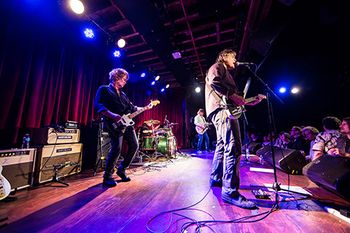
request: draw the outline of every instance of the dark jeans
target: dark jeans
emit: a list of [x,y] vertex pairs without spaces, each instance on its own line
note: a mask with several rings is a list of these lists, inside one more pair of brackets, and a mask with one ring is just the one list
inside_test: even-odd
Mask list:
[[209,148],[209,137],[207,132],[202,133],[204,134],[198,134],[198,137],[197,150],[201,150],[202,148],[203,140],[204,138],[205,144],[205,149],[208,150]]
[[128,149],[127,153],[123,157],[125,158],[124,159],[118,168],[119,171],[119,169],[123,171],[129,166],[133,159],[137,151],[139,146],[136,134],[134,128],[131,126],[125,128],[125,130],[121,131],[110,131],[109,133],[111,141],[111,149],[107,157],[105,169],[104,178],[111,178],[113,174],[114,168],[119,157],[121,153],[123,138],[125,139],[128,145]]
[[238,193],[240,182],[239,170],[241,150],[242,145],[239,124],[238,120],[232,120],[227,117],[225,110],[221,110],[212,116],[212,121],[216,129],[217,140],[216,147],[213,159],[211,175],[210,178],[214,181],[222,181],[222,193],[226,196],[235,197]]

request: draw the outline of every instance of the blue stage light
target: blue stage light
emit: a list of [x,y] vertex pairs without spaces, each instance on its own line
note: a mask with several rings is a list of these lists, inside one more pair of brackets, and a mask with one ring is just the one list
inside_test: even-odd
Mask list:
[[86,38],[91,39],[93,39],[95,35],[94,36],[94,31],[90,28],[85,28],[84,30],[84,34]]
[[162,87],[161,92],[164,92],[165,90],[165,88],[163,88]]
[[279,92],[283,94],[284,93],[286,92],[286,88],[284,87],[280,87],[279,90]]
[[152,80],[151,85],[155,85],[155,81],[153,81]]
[[143,71],[140,75],[140,77],[144,78],[146,75],[145,71],[144,73]]
[[113,56],[117,58],[120,58],[121,56],[121,51],[117,50],[116,49],[113,53]]

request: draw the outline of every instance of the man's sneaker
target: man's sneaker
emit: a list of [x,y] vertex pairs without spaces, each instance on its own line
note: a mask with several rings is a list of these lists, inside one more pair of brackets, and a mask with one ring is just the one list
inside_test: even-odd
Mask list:
[[116,173],[122,180],[120,181],[124,182],[128,182],[131,181],[130,177],[126,176],[125,171],[125,170],[123,171],[118,169]]
[[104,178],[103,181],[103,185],[109,187],[115,187],[117,185],[116,181],[112,178]]
[[256,209],[257,207],[255,203],[246,199],[243,195],[239,194],[238,196],[234,198],[223,194],[222,197],[223,201],[230,204],[235,205],[242,208],[249,209]]

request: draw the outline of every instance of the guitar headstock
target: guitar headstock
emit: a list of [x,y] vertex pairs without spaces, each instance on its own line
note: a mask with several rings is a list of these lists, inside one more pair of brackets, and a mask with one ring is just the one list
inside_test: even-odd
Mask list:
[[151,104],[148,104],[147,108],[149,109],[161,103],[160,102],[159,100],[153,100],[149,103]]

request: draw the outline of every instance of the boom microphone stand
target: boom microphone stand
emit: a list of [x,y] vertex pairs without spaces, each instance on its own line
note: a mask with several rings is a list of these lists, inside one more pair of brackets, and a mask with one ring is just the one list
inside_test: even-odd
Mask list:
[[[256,66],[254,63],[254,70],[252,70],[248,63],[247,65],[245,65],[255,79],[259,81],[264,87],[265,88],[267,104],[268,116],[268,122],[270,134],[271,135],[276,132],[275,128],[275,124],[273,112],[272,105],[270,98],[270,95],[274,96],[280,103],[285,104],[268,85],[263,79],[256,74]],[[270,145],[273,165],[274,181],[272,187],[275,192],[275,202],[276,208],[279,208],[279,194],[278,192],[282,190],[306,196],[310,196],[310,195],[289,190],[283,189],[281,188],[277,178],[276,162],[275,153],[273,145],[273,140],[271,136],[270,138]]]

